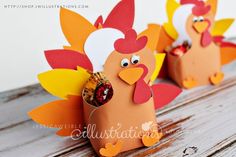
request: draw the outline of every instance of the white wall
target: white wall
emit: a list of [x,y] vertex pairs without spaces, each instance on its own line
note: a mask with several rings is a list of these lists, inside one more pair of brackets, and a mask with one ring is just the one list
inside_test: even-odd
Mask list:
[[[53,49],[60,48],[67,43],[61,31],[59,21],[59,9],[16,9],[4,8],[4,5],[11,4],[32,4],[34,5],[39,4],[85,4],[90,7],[86,9],[72,9],[89,18],[89,20],[94,21],[98,15],[103,14],[105,17],[110,10],[119,0],[62,0],[58,3],[58,0],[52,0],[48,1],[44,0],[38,1],[20,0],[1,0],[0,3],[0,91],[3,91],[35,83],[37,82],[37,74],[50,69],[43,55],[43,51],[47,49]],[[147,23],[162,23],[166,21],[165,8],[165,0],[136,0],[136,11],[135,28],[139,31],[145,29]],[[226,17],[235,17],[236,13],[235,9],[236,1],[230,0],[220,0],[217,18]],[[234,26],[227,34],[229,36],[236,36],[236,23]]]

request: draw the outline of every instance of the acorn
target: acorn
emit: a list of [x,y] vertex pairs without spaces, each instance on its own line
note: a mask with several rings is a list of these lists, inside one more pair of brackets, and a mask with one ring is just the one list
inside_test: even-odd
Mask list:
[[96,107],[99,107],[105,104],[110,101],[113,95],[113,89],[111,84],[102,72],[97,72],[99,73],[93,73],[85,85],[83,91],[83,99],[88,103]]

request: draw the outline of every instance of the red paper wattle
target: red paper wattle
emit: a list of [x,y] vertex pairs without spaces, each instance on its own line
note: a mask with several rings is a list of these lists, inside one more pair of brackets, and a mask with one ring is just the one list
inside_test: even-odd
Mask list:
[[212,37],[209,31],[207,31],[203,33],[202,36],[201,43],[203,47],[205,47],[211,44],[212,40]]

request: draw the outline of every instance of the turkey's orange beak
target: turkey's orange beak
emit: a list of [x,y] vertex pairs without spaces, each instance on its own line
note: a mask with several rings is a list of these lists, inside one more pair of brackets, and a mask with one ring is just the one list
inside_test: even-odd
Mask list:
[[203,21],[201,22],[197,22],[193,24],[194,29],[199,33],[203,33],[204,32],[208,29],[209,25],[209,22],[207,21]]
[[144,69],[140,67],[136,67],[134,68],[130,68],[122,70],[118,75],[119,75],[120,79],[127,83],[127,84],[132,85],[136,83],[142,76],[144,72]]

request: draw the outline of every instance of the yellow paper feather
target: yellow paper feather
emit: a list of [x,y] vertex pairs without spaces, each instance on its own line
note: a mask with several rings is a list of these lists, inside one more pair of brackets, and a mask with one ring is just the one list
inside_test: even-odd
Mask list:
[[162,66],[163,65],[166,54],[164,53],[158,53],[156,54],[155,55],[156,61],[156,65],[155,70],[150,80],[151,82],[151,83],[155,81],[157,77],[158,76]]
[[55,69],[38,75],[38,78],[43,88],[53,95],[58,97],[61,98],[66,99],[68,95],[70,95],[81,96],[82,90],[84,85],[90,76],[90,74],[86,71],[81,68],[77,70],[79,71],[64,69]]
[[212,36],[223,36],[224,34],[230,27],[233,23],[235,19],[222,19],[220,20],[215,22],[214,27],[213,25],[212,33],[211,31]]
[[172,22],[174,14],[176,10],[176,9],[180,7],[180,4],[175,1],[177,0],[167,0],[166,7],[168,19],[168,23],[165,23],[163,26],[168,35],[173,39],[177,39],[178,38],[178,34],[175,28],[174,27]]

